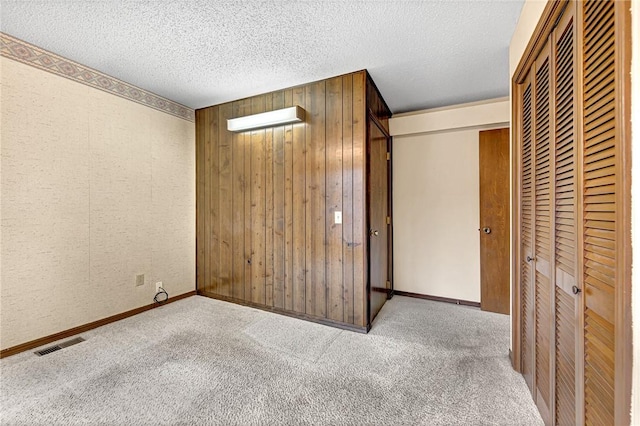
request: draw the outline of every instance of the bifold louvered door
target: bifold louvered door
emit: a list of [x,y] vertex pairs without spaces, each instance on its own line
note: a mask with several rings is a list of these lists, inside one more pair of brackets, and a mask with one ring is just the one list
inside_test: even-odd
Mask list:
[[554,282],[553,291],[555,338],[555,415],[556,425],[571,425],[576,423],[576,369],[578,365],[577,343],[581,340],[577,334],[579,327],[578,315],[581,303],[577,278],[577,219],[578,201],[576,187],[576,122],[575,83],[576,77],[575,60],[576,59],[574,9],[569,7],[553,32],[553,58],[554,68],[553,83],[554,173],[554,270]]
[[534,392],[533,381],[534,371],[534,319],[534,289],[533,272],[531,262],[533,258],[533,179],[532,138],[533,134],[532,125],[532,87],[529,75],[519,88],[521,101],[520,106],[521,121],[519,130],[521,145],[520,171],[521,191],[520,226],[520,262],[521,340],[521,347],[522,373],[528,386],[532,393]]
[[550,392],[550,361],[551,317],[550,290],[551,274],[550,261],[551,257],[550,184],[551,137],[550,130],[550,64],[548,44],[542,51],[535,63],[533,71],[534,81],[534,147],[535,151],[534,160],[534,254],[532,262],[534,266],[535,296],[535,364],[536,402],[543,416],[548,417]]
[[517,246],[519,353],[520,369],[546,424],[572,425],[577,424],[607,425],[628,424],[630,353],[629,342],[621,338],[631,325],[622,313],[627,307],[628,278],[630,269],[627,213],[629,167],[623,159],[630,142],[624,138],[624,99],[620,85],[624,82],[623,61],[629,59],[619,51],[626,47],[619,35],[623,28],[624,2],[588,0],[579,2],[558,2],[553,25],[549,25],[536,53],[521,72],[515,90],[517,159],[519,240]]
[[615,364],[615,290],[619,283],[617,259],[618,238],[616,233],[619,219],[617,201],[617,180],[621,171],[618,152],[619,136],[616,126],[616,62],[615,1],[586,1],[580,4],[583,29],[583,104],[582,108],[584,140],[584,149],[582,155],[584,195],[583,209],[584,259],[583,277],[585,298],[584,321],[584,353],[585,423],[597,425],[614,424]]

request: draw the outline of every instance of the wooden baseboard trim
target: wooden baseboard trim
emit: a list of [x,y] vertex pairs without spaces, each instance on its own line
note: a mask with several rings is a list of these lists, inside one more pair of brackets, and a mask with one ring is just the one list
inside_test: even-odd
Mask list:
[[449,303],[460,305],[470,306],[480,308],[481,304],[478,302],[469,301],[450,298],[420,294],[416,293],[402,291],[398,290],[394,290],[394,294],[399,296],[403,296],[424,299],[434,301]]
[[159,304],[154,303],[121,313],[70,329],[11,347],[0,351],[0,358],[6,357],[60,340],[121,320],[158,307],[192,296],[196,295],[196,291],[190,291],[190,292],[169,298],[166,302]]
[[363,327],[339,322],[328,319],[320,318],[300,313],[293,312],[274,307],[270,307],[230,297],[219,295],[198,290],[197,294],[201,296],[249,307],[283,315],[312,322],[334,327],[345,330],[366,334],[370,329],[370,325],[365,326]]

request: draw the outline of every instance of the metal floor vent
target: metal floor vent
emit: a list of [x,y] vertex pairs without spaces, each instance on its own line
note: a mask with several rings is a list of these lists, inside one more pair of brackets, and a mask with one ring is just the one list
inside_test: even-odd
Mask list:
[[72,339],[50,347],[35,352],[33,352],[39,356],[43,356],[62,349],[85,341],[81,336],[76,338]]

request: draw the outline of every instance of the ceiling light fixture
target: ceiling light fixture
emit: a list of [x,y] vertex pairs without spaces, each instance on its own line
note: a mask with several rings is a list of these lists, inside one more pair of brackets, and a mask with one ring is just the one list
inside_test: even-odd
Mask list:
[[241,117],[230,119],[227,120],[227,130],[234,132],[239,132],[249,130],[275,126],[304,121],[305,117],[305,110],[299,106],[294,106],[292,107]]

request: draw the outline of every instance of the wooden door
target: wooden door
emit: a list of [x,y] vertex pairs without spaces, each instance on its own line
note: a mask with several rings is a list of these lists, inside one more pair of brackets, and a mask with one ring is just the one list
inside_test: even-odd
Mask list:
[[368,214],[369,236],[369,284],[368,289],[369,311],[369,323],[371,323],[387,299],[389,288],[389,226],[388,222],[389,202],[389,180],[388,137],[376,123],[374,119],[370,118],[368,128],[369,139],[368,144]]
[[545,21],[525,57],[515,74],[515,133],[516,137],[519,213],[516,217],[520,232],[516,241],[517,296],[514,312],[519,319],[514,342],[520,346],[514,365],[520,366],[546,424],[575,424],[598,425],[629,424],[631,358],[629,310],[630,270],[629,139],[629,3],[610,0],[586,0],[578,2],[550,2],[544,12]]
[[554,244],[555,253],[553,265],[554,269],[555,335],[555,414],[555,423],[563,425],[575,424],[577,408],[582,405],[581,393],[576,378],[581,376],[582,366],[580,359],[579,313],[581,309],[581,297],[579,293],[577,267],[577,217],[579,192],[577,188],[577,178],[576,105],[573,101],[576,93],[575,87],[576,73],[575,65],[576,51],[574,13],[573,8],[568,8],[553,33],[553,89],[554,163]]
[[479,166],[480,188],[480,248],[481,270],[481,309],[509,315],[510,309],[509,257],[509,187],[505,184],[509,179],[509,128],[481,131],[479,135]]
[[550,120],[550,64],[548,44],[542,51],[536,62],[533,76],[535,100],[534,105],[534,134],[533,145],[535,156],[533,176],[534,182],[534,253],[532,261],[534,266],[535,304],[535,400],[544,421],[549,424],[551,417],[551,362],[550,355],[552,330],[551,313],[551,252],[551,175],[550,164],[552,160],[551,153]]
[[519,86],[520,106],[519,134],[521,143],[519,147],[520,154],[519,175],[520,189],[520,245],[519,264],[520,274],[519,278],[520,286],[520,325],[521,371],[532,394],[534,389],[534,365],[535,361],[534,340],[534,293],[532,261],[533,257],[533,190],[533,152],[532,141],[533,131],[532,127],[533,121],[532,107],[533,105],[531,80],[529,75],[523,84]]

